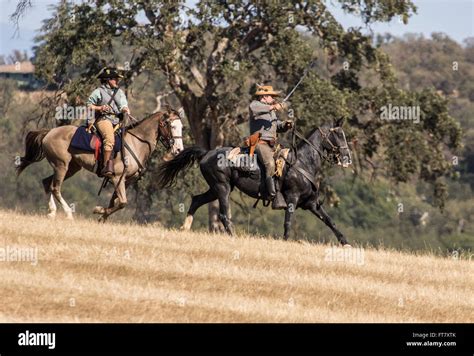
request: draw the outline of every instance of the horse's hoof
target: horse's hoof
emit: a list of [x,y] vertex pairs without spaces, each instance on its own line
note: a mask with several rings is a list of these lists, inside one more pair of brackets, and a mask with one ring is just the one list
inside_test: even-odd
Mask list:
[[105,208],[101,206],[97,206],[93,209],[93,213],[96,214],[104,214],[105,212]]
[[74,218],[72,213],[68,214],[66,216],[67,221],[68,220],[74,220]]
[[48,212],[47,217],[50,219],[55,219],[56,215],[56,212],[53,213],[53,212],[49,213]]
[[179,230],[183,231],[187,231],[191,230],[191,228],[190,224],[185,223],[181,225],[179,229]]
[[98,219],[99,224],[100,223],[105,223],[107,219],[106,217],[102,216]]

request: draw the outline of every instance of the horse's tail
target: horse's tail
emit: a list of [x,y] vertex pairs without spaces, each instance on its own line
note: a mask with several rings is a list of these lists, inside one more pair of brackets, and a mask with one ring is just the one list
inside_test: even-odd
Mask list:
[[174,158],[171,160],[160,164],[158,168],[157,183],[160,188],[169,187],[174,183],[179,172],[189,167],[197,161],[200,161],[208,151],[200,147],[195,146],[186,148]]
[[49,129],[41,129],[43,130],[31,131],[27,133],[25,140],[25,155],[22,157],[20,157],[20,162],[16,168],[17,172],[17,175],[20,175],[24,169],[34,162],[38,162],[45,158],[44,149],[43,151],[42,142],[44,138],[49,131]]

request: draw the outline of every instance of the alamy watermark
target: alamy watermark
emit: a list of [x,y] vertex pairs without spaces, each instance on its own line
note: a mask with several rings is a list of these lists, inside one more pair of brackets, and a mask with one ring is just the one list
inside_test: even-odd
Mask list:
[[364,265],[365,261],[365,254],[363,248],[345,248],[334,246],[325,250],[325,256],[324,260],[330,262],[341,262],[359,265]]
[[33,265],[36,266],[38,262],[38,251],[37,247],[23,247],[11,246],[7,245],[0,248],[0,262],[29,262]]
[[50,333],[45,332],[43,333],[31,332],[27,330],[24,332],[18,334],[18,346],[45,346],[49,349],[55,349],[56,342],[55,334],[54,332]]
[[219,168],[230,167],[244,168],[248,170],[254,170],[258,169],[257,154],[251,156],[248,154],[239,154],[229,160],[229,150],[224,153],[218,153],[218,160],[217,164]]
[[65,121],[82,120],[88,123],[95,121],[95,111],[89,107],[85,106],[70,106],[66,104],[61,105],[63,106],[57,106],[55,111],[55,119],[58,121]]
[[412,121],[415,123],[420,123],[420,106],[400,106],[389,104],[390,105],[381,107],[380,118],[381,120],[394,121],[398,121],[405,120]]

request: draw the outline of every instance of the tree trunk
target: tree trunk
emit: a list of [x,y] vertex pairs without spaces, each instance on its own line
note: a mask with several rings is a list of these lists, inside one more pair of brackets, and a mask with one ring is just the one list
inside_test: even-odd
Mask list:
[[135,200],[135,211],[132,219],[140,224],[146,224],[150,222],[150,216],[149,216],[151,209],[152,203],[151,194],[147,192],[144,186],[141,190],[138,185],[139,181],[132,185],[136,193]]
[[[207,104],[202,97],[188,96],[180,100],[189,122],[189,123],[193,137],[197,145],[209,150],[222,146],[224,142],[224,136],[222,131],[219,126],[215,117],[212,117],[208,110]],[[219,205],[217,200],[208,204],[208,225],[210,232],[225,232],[224,228],[218,217],[219,211]]]

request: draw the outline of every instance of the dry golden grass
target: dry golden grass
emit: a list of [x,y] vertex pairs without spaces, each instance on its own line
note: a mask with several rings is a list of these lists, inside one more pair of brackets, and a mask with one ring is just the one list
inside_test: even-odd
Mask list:
[[161,228],[109,223],[102,225],[92,220],[78,219],[72,222],[59,216],[54,222],[44,217],[0,211],[0,248],[38,248],[38,263],[7,261],[0,262],[0,322],[474,322],[474,266],[472,261],[441,258],[429,255],[413,255],[394,251],[365,249],[363,264],[327,259],[330,246],[242,236],[232,239],[224,235],[174,231]]

